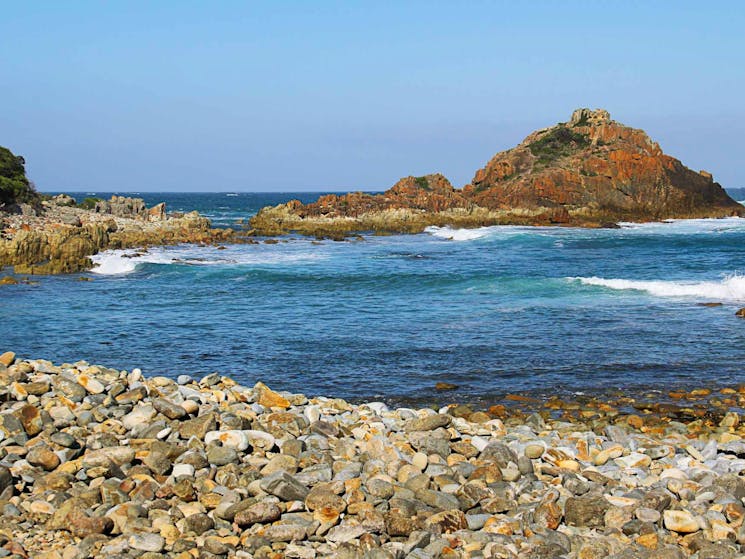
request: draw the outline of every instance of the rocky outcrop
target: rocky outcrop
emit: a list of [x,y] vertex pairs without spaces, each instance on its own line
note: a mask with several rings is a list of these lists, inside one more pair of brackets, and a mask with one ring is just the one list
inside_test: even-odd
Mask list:
[[45,204],[43,213],[39,216],[24,216],[16,215],[7,217],[0,238],[0,268],[13,265],[15,274],[55,274],[76,272],[88,269],[93,265],[89,257],[102,250],[188,243],[212,243],[233,240],[234,232],[229,229],[212,229],[209,220],[194,212],[174,217],[166,217],[165,204],[160,204],[148,209],[140,199],[113,197],[119,199],[105,207],[108,211],[88,211],[69,204],[69,200],[61,199]]
[[606,110],[577,109],[568,122],[534,132],[515,148],[496,154],[475,176],[471,183],[460,189],[454,189],[447,179],[440,174],[403,178],[385,193],[375,195],[356,193],[323,196],[313,203],[304,205],[297,201],[262,209],[250,222],[259,234],[277,234],[289,231],[320,235],[366,230],[378,231],[419,232],[429,225],[447,225],[465,227],[499,224],[564,224],[592,226],[623,220],[646,221],[670,218],[717,217],[742,214],[745,208],[730,198],[709,172],[693,172],[676,159],[665,154],[644,132],[613,121]]
[[109,201],[101,200],[95,203],[93,211],[97,213],[113,215],[112,216],[135,219],[144,219],[150,221],[163,221],[166,217],[166,210],[165,203],[161,203],[148,209],[143,199],[113,195]]
[[644,131],[628,127],[611,120],[609,112],[602,110],[577,109],[569,121],[531,134],[517,147],[494,156],[485,167],[477,172],[471,184],[464,188],[464,194],[478,205],[492,209],[517,208],[546,208],[566,210],[566,222],[580,219],[649,221],[668,218],[717,217],[741,213],[745,209],[731,198],[709,173],[692,171],[676,159],[663,153],[660,147]]
[[113,221],[109,223],[93,223],[78,227],[61,224],[44,229],[23,228],[8,239],[0,240],[0,262],[4,265],[13,265],[15,273],[36,274],[50,274],[76,272],[90,267],[92,263],[88,257],[108,246],[110,232],[117,227]]

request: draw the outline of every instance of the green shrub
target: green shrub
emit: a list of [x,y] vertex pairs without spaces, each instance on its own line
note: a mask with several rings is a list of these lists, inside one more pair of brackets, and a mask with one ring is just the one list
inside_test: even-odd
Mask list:
[[0,205],[21,203],[36,204],[39,202],[39,195],[25,174],[25,161],[23,157],[14,155],[11,151],[4,147],[0,147]]
[[81,201],[77,206],[86,210],[91,210],[95,208],[96,203],[101,202],[102,199],[94,197],[87,197]]
[[431,190],[428,180],[425,176],[415,177],[415,182],[417,186],[418,187],[425,190]]
[[529,149],[537,158],[539,164],[546,164],[564,156],[570,155],[574,152],[589,145],[590,141],[586,135],[575,132],[563,126],[559,126],[546,133],[543,137],[528,145]]

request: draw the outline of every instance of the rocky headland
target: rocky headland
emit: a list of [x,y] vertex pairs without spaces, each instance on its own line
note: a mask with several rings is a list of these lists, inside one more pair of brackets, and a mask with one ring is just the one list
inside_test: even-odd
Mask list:
[[[57,365],[43,360],[21,360],[8,351],[0,356],[0,548],[3,556],[17,558],[72,559],[88,557],[298,559],[332,557],[340,559],[515,558],[629,559],[734,558],[745,552],[745,433],[738,410],[745,404],[745,387],[670,393],[680,405],[639,406],[630,413],[606,402],[568,403],[551,399],[524,413],[499,405],[482,412],[460,404],[434,409],[390,408],[382,402],[356,403],[275,391],[260,382],[246,387],[216,372],[198,380],[187,376],[146,378],[138,369],[123,371],[81,362]],[[512,396],[512,402],[523,403],[531,399]]]
[[114,196],[109,200],[87,199],[78,204],[72,197],[63,194],[51,197],[38,194],[25,175],[24,160],[4,148],[0,148],[0,267],[13,266],[15,274],[55,274],[76,272],[92,268],[92,263],[89,257],[103,250],[187,243],[219,243],[237,239],[234,231],[227,229],[213,229],[208,219],[195,212],[168,215],[163,202],[148,209],[142,199]]
[[350,193],[343,195],[327,195],[310,204],[303,204],[296,200],[262,209],[250,222],[258,234],[274,235],[293,231],[310,235],[336,235],[364,231],[417,233],[430,226],[474,227],[499,224],[601,226],[623,221],[653,221],[674,218],[722,217],[743,214],[745,208],[732,199],[708,172],[688,169],[678,160],[666,154],[645,132],[613,121],[606,110],[577,109],[568,121],[532,133],[514,148],[496,154],[474,177],[470,184],[458,190],[441,174],[403,178],[383,194]]

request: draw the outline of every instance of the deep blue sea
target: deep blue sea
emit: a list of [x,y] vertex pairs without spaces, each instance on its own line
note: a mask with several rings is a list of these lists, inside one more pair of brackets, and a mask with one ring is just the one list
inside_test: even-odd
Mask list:
[[[726,385],[745,381],[745,320],[733,316],[745,299],[745,219],[731,219],[624,225],[621,229],[491,227],[472,230],[429,229],[426,233],[408,236],[364,236],[364,240],[333,242],[287,236],[280,244],[228,245],[226,250],[191,246],[153,249],[142,257],[126,258],[118,251],[97,256],[99,268],[85,275],[94,281],[78,281],[81,274],[40,278],[38,285],[4,286],[0,291],[0,350],[11,349],[21,355],[60,362],[81,359],[123,369],[139,367],[148,375],[202,375],[216,371],[253,385],[259,379],[274,387],[315,395],[396,400],[489,402],[511,391],[545,394],[593,393],[619,389],[628,393],[685,386]],[[142,194],[149,204],[165,200],[169,210],[198,210],[222,227],[253,215],[262,206],[299,198],[313,201],[319,194]],[[433,387],[439,380],[459,385],[456,392],[437,393]]]

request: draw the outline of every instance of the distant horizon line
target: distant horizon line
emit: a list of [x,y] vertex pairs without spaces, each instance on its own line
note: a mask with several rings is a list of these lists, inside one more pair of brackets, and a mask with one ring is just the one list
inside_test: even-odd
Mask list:
[[[64,189],[39,189],[37,186],[37,192],[45,194],[70,193],[75,193],[116,194],[120,193],[131,194],[243,194],[304,194],[327,193],[351,193],[355,192],[372,193],[382,193],[389,189],[343,189],[339,190],[333,189],[305,190],[273,190],[269,191],[259,190],[207,190],[203,191],[191,190],[125,190],[121,189],[113,190],[102,190],[86,189],[82,190]],[[726,192],[735,191],[741,191],[745,190],[745,186],[741,187],[722,187]]]
[[82,190],[62,189],[41,189],[37,188],[37,192],[46,194],[61,193],[80,193],[113,194],[121,193],[136,194],[158,194],[162,193],[195,194],[243,194],[241,193],[260,194],[311,193],[333,193],[370,192],[384,192],[389,189],[343,189],[339,190],[331,189],[307,190],[274,190],[270,191],[254,190],[208,190],[203,191],[191,190],[124,190],[120,189],[114,190],[102,190],[86,189]]

